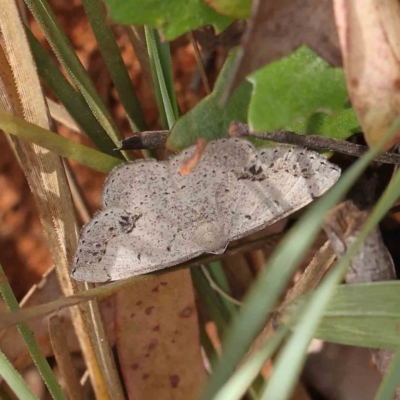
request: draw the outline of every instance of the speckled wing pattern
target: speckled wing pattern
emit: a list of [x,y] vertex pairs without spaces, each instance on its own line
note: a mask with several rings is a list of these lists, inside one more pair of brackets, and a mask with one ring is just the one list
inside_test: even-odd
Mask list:
[[103,193],[103,209],[82,230],[72,269],[72,275],[75,279],[91,282],[101,282],[126,278],[173,266],[206,252],[220,254],[224,252],[229,242],[253,233],[303,207],[327,191],[339,178],[341,169],[326,160],[325,156],[302,148],[285,146],[257,149],[245,139],[232,138],[213,141],[208,144],[198,164],[189,175],[183,176],[179,173],[182,162],[193,155],[195,148],[190,147],[168,161],[142,160],[119,166],[112,171],[105,183]]

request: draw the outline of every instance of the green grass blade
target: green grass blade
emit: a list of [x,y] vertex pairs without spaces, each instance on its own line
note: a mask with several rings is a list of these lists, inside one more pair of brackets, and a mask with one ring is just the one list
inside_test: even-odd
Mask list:
[[81,164],[93,169],[104,173],[108,173],[116,166],[122,164],[121,160],[110,156],[99,151],[77,143],[61,136],[15,116],[4,111],[0,110],[0,129],[10,134],[23,138],[44,148],[50,150],[63,157],[76,161]]
[[149,54],[150,63],[152,70],[152,75],[155,88],[156,98],[161,115],[164,116],[163,124],[168,124],[163,128],[171,129],[175,122],[177,117],[176,117],[172,101],[166,84],[165,75],[169,71],[163,71],[159,51],[156,40],[156,35],[159,35],[151,28],[145,27],[146,40]]
[[119,152],[114,152],[115,144],[111,139],[98,121],[94,116],[81,93],[74,88],[65,77],[54,62],[52,58],[42,46],[29,29],[26,29],[28,40],[41,78],[53,92],[82,130],[101,151],[112,156],[118,157],[122,157]]
[[393,400],[396,390],[400,383],[400,350],[397,350],[393,359],[389,370],[383,380],[381,384],[375,397],[375,400]]
[[157,30],[153,30],[153,35],[159,58],[162,72],[163,72],[163,77],[165,81],[165,85],[170,99],[176,121],[179,117],[179,113],[178,106],[174,84],[171,55],[170,50],[170,44],[166,41],[162,42],[159,35]]
[[[237,312],[235,305],[223,297],[212,288],[203,270],[197,267],[195,267],[190,269],[194,287],[201,303],[206,309],[208,314],[214,322],[220,336],[225,332],[232,318]],[[214,273],[213,278],[216,279],[215,283],[220,284],[225,293],[230,293],[229,287],[226,280],[222,266],[219,262],[214,262],[213,267]],[[263,379],[260,377],[255,376],[249,384],[245,391],[247,390],[247,398],[249,399],[259,399],[255,394],[255,386],[261,387]],[[213,357],[212,359],[214,365],[217,358]],[[252,384],[253,379],[257,381]]]
[[147,128],[143,113],[138,99],[136,95],[126,67],[122,58],[120,50],[116,42],[111,28],[106,21],[106,14],[99,0],[81,0],[84,7],[104,60],[121,102],[125,109],[131,123],[136,131],[145,131]]
[[[149,61],[151,72],[154,93],[157,105],[160,115],[163,129],[169,129],[168,121],[167,118],[165,110],[163,104],[162,94],[161,93],[160,86],[158,83],[158,81],[156,69],[154,57],[153,58],[150,54],[150,50],[148,48],[149,57]],[[146,28],[145,26],[145,35],[147,30],[152,28]],[[147,38],[146,41],[147,43]]]
[[[17,326],[20,333],[27,346],[32,359],[37,367],[40,374],[54,399],[66,399],[66,398],[51,368],[36,341],[33,333],[27,324],[24,323]],[[0,370],[2,375],[13,390],[17,394],[17,391],[27,392],[22,396],[18,395],[22,399],[36,399],[26,386],[24,382],[17,372],[12,370],[13,368],[6,358],[3,353],[0,353]],[[19,304],[8,282],[0,263],[0,291],[9,310],[14,311],[19,310]]]
[[[230,287],[229,287],[222,264],[219,261],[208,264],[207,268],[213,280],[224,293],[231,295]],[[227,310],[232,318],[237,312],[237,306],[231,301],[220,294],[219,297]]]
[[265,346],[245,364],[235,372],[225,385],[221,388],[215,396],[213,400],[240,400],[245,393],[247,389],[258,375],[261,369],[265,363],[275,352],[289,331],[289,327],[287,325],[283,325],[278,330],[273,337],[269,339]]
[[26,5],[28,6],[45,35],[58,59],[65,70],[84,97],[97,120],[98,120],[114,143],[118,146],[123,137],[99,95],[94,85],[73,49],[65,34],[62,30],[46,0],[25,0]]
[[[400,196],[400,172],[397,172],[394,178],[386,189],[364,225],[357,239],[338,263],[334,269],[321,284],[307,303],[301,315],[301,319],[297,327],[295,332],[291,337],[276,362],[273,373],[269,381],[264,390],[262,397],[263,400],[284,400],[289,398],[293,390],[305,359],[308,345],[311,339],[312,339],[325,310],[334,292],[336,286],[342,279],[351,260],[357,253],[359,247],[363,241],[379,222],[387,213]],[[381,148],[387,138],[376,147],[370,150],[357,164],[360,164],[363,160],[372,154],[376,154],[377,148]],[[397,128],[400,124],[396,122]]]
[[218,295],[210,286],[206,278],[199,267],[195,267],[190,269],[193,282],[193,284],[200,301],[206,309],[208,314],[214,322],[220,335],[225,331],[228,326],[230,318],[229,312],[225,307]]
[[39,400],[31,391],[21,376],[18,372],[9,361],[0,349],[0,375],[6,382],[10,387],[19,399],[30,400]]
[[205,393],[204,399],[211,399],[229,378],[240,361],[247,351],[250,345],[263,326],[265,321],[300,261],[318,233],[327,211],[340,201],[369,164],[382,150],[383,144],[372,149],[349,168],[328,194],[317,200],[313,206],[305,212],[302,218],[290,231],[271,256],[269,261],[249,291],[238,315],[233,321],[232,326],[223,343],[223,356],[212,377]]

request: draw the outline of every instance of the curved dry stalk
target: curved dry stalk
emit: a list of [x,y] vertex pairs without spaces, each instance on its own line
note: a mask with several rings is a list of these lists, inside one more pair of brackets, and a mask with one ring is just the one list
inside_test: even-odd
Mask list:
[[282,238],[284,234],[277,234],[260,238],[247,242],[231,245],[223,255],[207,255],[198,257],[176,266],[148,274],[137,276],[108,284],[80,293],[66,297],[44,304],[20,310],[14,313],[0,313],[0,329],[47,315],[51,313],[67,307],[71,307],[91,300],[95,298],[99,299],[111,295],[117,291],[128,286],[143,282],[168,273],[177,270],[210,263],[221,259],[227,256],[232,256],[241,253],[250,251],[268,246],[274,248]]
[[[40,147],[13,137],[12,141],[34,196],[39,212],[47,242],[55,263],[61,287],[66,295],[76,293],[86,289],[87,285],[72,280],[69,275],[69,262],[76,249],[78,234],[78,228],[71,197],[62,163],[60,157]],[[2,108],[7,108],[17,115],[23,115],[26,120],[46,129],[50,128],[51,123],[48,117],[48,111],[34,64],[27,41],[23,25],[14,2],[0,0],[0,7],[1,11],[0,26],[3,37],[8,58],[12,73],[8,72],[8,79],[2,76],[4,83],[13,97],[2,96]],[[97,317],[97,323],[101,325],[101,320],[91,312],[86,304],[80,309],[75,308],[71,309],[74,324],[91,377],[94,389],[99,398],[116,398],[120,384],[115,368],[113,375],[105,375],[110,369],[105,367],[101,356],[102,350],[108,343],[99,341],[93,331],[94,323]],[[108,364],[112,364],[113,360],[109,349]]]
[[65,384],[65,389],[70,399],[84,400],[82,389],[78,377],[77,373],[72,363],[72,359],[67,344],[67,338],[61,319],[56,315],[49,319],[49,330],[50,338],[56,361]]
[[301,276],[292,289],[289,290],[284,300],[279,307],[258,337],[257,337],[249,351],[243,360],[241,364],[245,363],[266,345],[267,341],[275,334],[275,327],[279,320],[280,316],[291,303],[300,296],[310,292],[316,288],[329,269],[332,265],[336,258],[335,254],[330,246],[330,242],[328,240],[317,252]]

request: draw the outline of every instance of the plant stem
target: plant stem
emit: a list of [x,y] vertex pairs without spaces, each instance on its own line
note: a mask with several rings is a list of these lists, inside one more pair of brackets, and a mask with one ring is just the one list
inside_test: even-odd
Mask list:
[[[52,370],[35,339],[33,332],[25,322],[17,325],[19,331],[28,348],[30,354],[51,395],[52,395],[53,399],[66,399],[66,398]],[[0,265],[0,291],[9,310],[12,311],[16,311],[20,308],[17,300],[10,286],[1,264]],[[3,366],[5,362],[3,358],[2,362]],[[20,397],[24,399],[29,397]]]

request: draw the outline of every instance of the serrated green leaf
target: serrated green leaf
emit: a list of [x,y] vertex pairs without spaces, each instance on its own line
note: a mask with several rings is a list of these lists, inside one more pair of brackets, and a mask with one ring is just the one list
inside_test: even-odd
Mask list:
[[249,108],[249,123],[253,131],[269,131],[285,127],[290,124],[300,123],[316,112],[322,112],[332,116],[343,110],[347,95],[346,85],[343,70],[338,68],[333,68],[306,46],[303,46],[292,54],[276,62],[272,63],[250,75],[249,79],[254,85],[253,92]]
[[147,25],[156,28],[161,28],[164,36],[168,40],[172,40],[181,35],[200,26],[209,25],[213,25],[217,31],[221,31],[234,21],[231,18],[221,15],[206,5],[205,0],[171,0],[167,1],[163,0],[104,0],[110,11],[110,17],[113,21],[124,24],[135,25]]
[[208,5],[219,13],[230,17],[236,19],[246,19],[250,17],[252,2],[251,0],[205,0]]
[[211,140],[227,136],[229,124],[233,121],[246,122],[247,118],[248,105],[250,100],[251,90],[251,84],[247,82],[243,83],[229,99],[223,108],[219,103],[230,76],[235,60],[235,53],[232,53],[226,61],[219,75],[214,89],[212,93],[201,101],[191,110],[178,120],[172,129],[166,146],[174,150],[179,150],[194,144],[200,138]]

